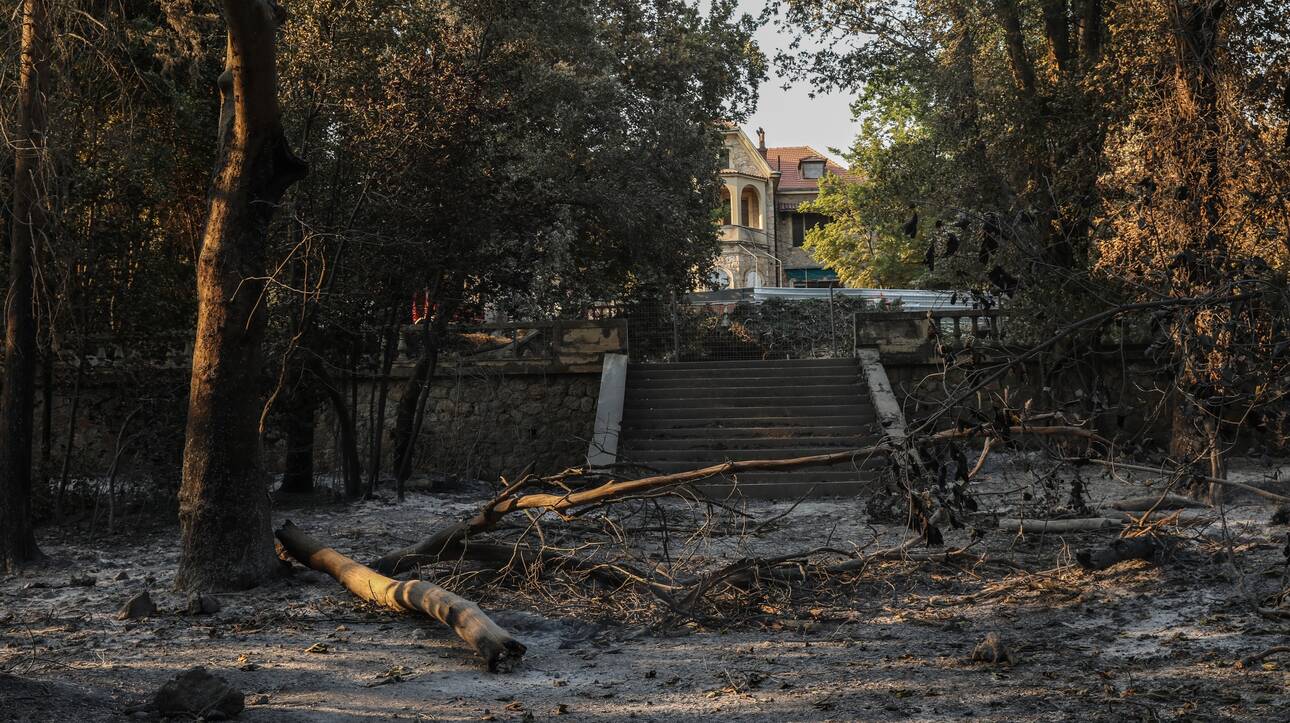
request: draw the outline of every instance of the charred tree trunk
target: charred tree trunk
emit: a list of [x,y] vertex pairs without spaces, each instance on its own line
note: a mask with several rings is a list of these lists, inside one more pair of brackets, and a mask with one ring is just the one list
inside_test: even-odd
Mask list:
[[335,383],[321,361],[317,356],[312,356],[309,368],[324,393],[331,403],[340,428],[341,460],[343,473],[344,491],[346,499],[357,499],[362,493],[362,471],[358,455],[358,438],[353,415],[349,409],[342,388]]
[[398,499],[403,500],[403,485],[411,475],[416,448],[416,441],[419,436],[443,338],[449,321],[457,306],[453,304],[442,304],[433,317],[425,322],[423,353],[406,385],[398,405],[394,437],[395,445],[395,476]]
[[9,260],[9,283],[5,301],[5,351],[3,390],[0,394],[0,570],[9,572],[41,556],[34,537],[31,512],[35,369],[37,346],[34,312],[33,257],[37,239],[44,231],[45,222],[44,180],[42,173],[47,122],[45,97],[48,84],[51,37],[46,0],[23,0],[17,136],[13,139],[15,154]]
[[42,402],[40,428],[40,477],[42,486],[47,487],[52,477],[51,470],[52,464],[53,424],[52,409],[54,401],[54,378],[53,369],[55,360],[52,345],[52,332],[48,328],[41,347],[41,382]]
[[372,424],[372,436],[369,463],[369,474],[367,495],[371,498],[375,493],[375,489],[380,476],[383,441],[385,426],[385,413],[388,397],[390,375],[398,347],[399,331],[397,308],[392,311],[386,332],[379,376],[377,382],[378,386],[374,420]]
[[266,476],[260,460],[258,422],[262,406],[256,377],[261,367],[264,326],[265,242],[268,224],[288,186],[304,176],[307,166],[290,151],[281,125],[276,95],[275,35],[280,19],[278,5],[267,0],[224,0],[223,9],[227,23],[226,68],[220,78],[221,104],[219,151],[197,270],[198,307],[180,501],[182,548],[176,584],[180,589],[223,590],[249,588],[269,578],[278,567],[273,547]]
[[64,503],[66,490],[69,483],[70,465],[73,452],[75,448],[76,431],[82,394],[82,386],[86,370],[84,334],[81,334],[77,354],[77,366],[66,425],[63,455],[60,465],[59,482],[55,502],[56,518],[61,522],[64,516]]
[[[1220,280],[1224,254],[1221,225],[1224,214],[1223,179],[1219,156],[1223,136],[1218,97],[1218,57],[1221,36],[1220,25],[1228,7],[1226,0],[1174,0],[1169,5],[1175,67],[1174,112],[1178,120],[1172,151],[1181,168],[1186,194],[1184,221],[1197,234],[1187,240],[1198,261],[1174,267],[1174,286],[1184,295],[1200,295],[1213,289]],[[1206,334],[1196,313],[1182,314],[1175,330],[1176,349],[1181,358],[1178,403],[1174,411],[1170,450],[1175,458],[1186,463],[1207,460],[1211,477],[1223,478],[1226,467],[1221,442],[1221,408],[1210,406],[1204,398],[1193,398],[1204,386],[1205,368],[1214,364],[1213,355],[1221,351],[1200,343],[1197,338]],[[1211,504],[1220,501],[1221,487],[1209,485],[1207,493]]]
[[1036,91],[1036,81],[1035,72],[1025,46],[1025,37],[1016,0],[996,0],[996,9],[999,21],[1004,31],[1005,44],[1015,81],[1026,98],[1033,98]]
[[314,467],[315,415],[318,401],[317,396],[309,380],[301,378],[296,380],[288,397],[283,422],[286,448],[284,471],[281,487],[283,493],[308,493],[314,490]]

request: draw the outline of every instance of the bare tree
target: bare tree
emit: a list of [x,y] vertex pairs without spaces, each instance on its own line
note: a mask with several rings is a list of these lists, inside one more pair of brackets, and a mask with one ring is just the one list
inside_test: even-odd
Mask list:
[[275,32],[284,15],[273,0],[225,0],[223,6],[228,32],[224,73],[220,77],[221,106],[219,148],[198,266],[198,314],[192,369],[180,505],[183,546],[175,584],[184,589],[234,589],[254,586],[269,577],[277,567],[273,549],[266,481],[259,454],[258,420],[262,403],[257,383],[264,329],[265,243],[267,227],[287,187],[305,176],[306,165],[291,152],[281,125],[277,96]]
[[43,232],[46,219],[42,173],[47,124],[46,103],[50,61],[50,28],[47,0],[24,0],[17,131],[13,142],[15,158],[8,290],[5,300],[5,350],[3,394],[0,398],[0,554],[2,570],[9,571],[40,556],[34,537],[30,509],[32,482],[32,451],[34,416],[35,361],[38,354],[34,310],[33,262],[36,240]]

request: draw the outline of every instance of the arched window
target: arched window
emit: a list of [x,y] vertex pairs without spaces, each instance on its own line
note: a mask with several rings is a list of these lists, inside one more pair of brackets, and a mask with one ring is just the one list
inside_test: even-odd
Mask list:
[[758,229],[762,228],[762,216],[760,198],[756,188],[752,186],[745,186],[740,195],[740,206],[741,210],[740,217],[741,224],[748,227]]
[[727,186],[722,185],[721,190],[721,206],[722,218],[721,223],[724,225],[732,225],[732,212],[731,214],[732,203],[731,194]]
[[718,268],[712,271],[708,278],[708,284],[714,290],[720,290],[730,288],[731,280],[729,273],[722,269]]
[[751,270],[745,273],[743,286],[746,288],[756,288],[761,286],[761,281],[759,273],[755,270]]

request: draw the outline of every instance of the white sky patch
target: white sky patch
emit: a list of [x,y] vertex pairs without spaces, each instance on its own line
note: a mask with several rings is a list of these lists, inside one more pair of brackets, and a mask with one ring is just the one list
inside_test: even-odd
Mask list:
[[[810,85],[804,82],[795,82],[788,90],[784,90],[785,79],[778,77],[773,69],[773,59],[777,51],[787,49],[792,39],[790,35],[781,33],[772,25],[760,29],[756,38],[763,52],[772,63],[768,79],[760,85],[757,111],[742,125],[749,137],[756,143],[756,128],[765,128],[767,146],[809,145],[837,161],[842,161],[841,156],[830,149],[846,150],[852,145],[858,127],[851,117],[851,94],[837,93],[810,97]],[[739,0],[739,11],[754,16],[760,15],[766,0]]]

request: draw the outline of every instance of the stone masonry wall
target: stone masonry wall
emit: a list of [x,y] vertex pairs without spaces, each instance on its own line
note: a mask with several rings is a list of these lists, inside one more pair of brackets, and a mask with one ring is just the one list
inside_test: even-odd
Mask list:
[[468,370],[436,376],[433,383],[416,469],[454,474],[469,478],[492,479],[515,476],[532,462],[534,473],[548,473],[585,463],[586,452],[593,433],[600,374],[502,374]]
[[[445,370],[434,377],[414,464],[414,474],[442,475],[454,478],[495,480],[502,476],[514,477],[532,462],[534,473],[548,473],[583,464],[593,431],[600,380],[600,372],[556,373],[517,373],[469,367]],[[336,473],[336,424],[329,408],[323,407],[317,421],[316,472],[325,476]],[[385,475],[391,471],[395,412],[403,390],[402,380],[394,380],[390,388],[383,444]],[[369,385],[360,386],[359,429],[360,453],[366,466],[369,435]],[[270,459],[282,456],[269,449]]]

